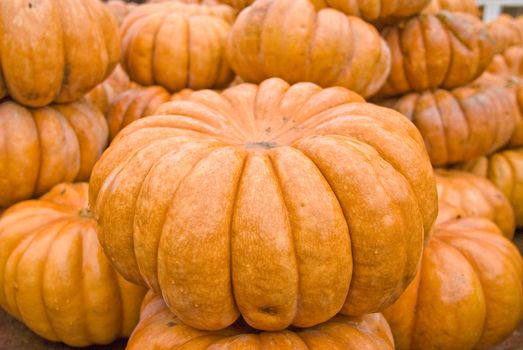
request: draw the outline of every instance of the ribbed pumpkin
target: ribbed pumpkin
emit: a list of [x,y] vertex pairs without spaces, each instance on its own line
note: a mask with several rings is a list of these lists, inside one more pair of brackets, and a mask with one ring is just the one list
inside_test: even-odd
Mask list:
[[6,207],[18,201],[30,198],[34,195],[42,195],[55,185],[62,182],[79,181],[84,181],[89,179],[92,168],[107,145],[108,135],[107,124],[103,115],[97,108],[88,102],[82,101],[70,104],[56,105],[35,109],[27,108],[10,101],[0,102],[0,144],[4,145],[0,149],[0,207]]
[[232,8],[224,5],[212,6],[186,4],[171,1],[162,3],[141,5],[129,14],[122,25],[122,65],[132,80],[142,85],[160,85],[172,92],[187,88],[200,89],[226,87],[234,77],[225,58],[225,51],[226,39],[235,14]]
[[102,81],[109,75],[119,60],[119,38],[117,24],[102,2],[97,0],[39,1],[0,1],[0,24],[2,28],[2,35],[0,41],[0,66],[2,73],[0,80],[0,99],[8,95],[20,103],[32,107],[41,107],[53,102],[64,103],[76,101]]
[[495,52],[501,54],[507,49],[513,46],[523,45],[523,27],[512,17],[508,15],[502,15],[487,24],[488,31],[491,36],[495,41],[496,47]]
[[94,104],[100,110],[104,113],[106,113],[109,107],[114,101],[119,94],[129,89],[134,85],[129,78],[123,69],[118,65],[111,75],[102,83],[98,85],[85,96],[87,100]]
[[390,51],[376,29],[357,17],[349,17],[338,11],[331,9],[316,10],[310,0],[260,0],[240,13],[232,28],[228,43],[227,54],[231,66],[236,73],[247,82],[257,83],[271,77],[279,77],[291,83],[306,81],[312,82],[324,87],[335,86],[343,86],[367,97],[372,95],[385,83],[390,67]]
[[117,274],[105,256],[97,240],[96,223],[90,215],[87,205],[88,187],[87,183],[57,185],[40,199],[21,202],[6,210],[0,218],[0,286],[0,306],[10,314],[23,322],[33,331],[48,340],[64,342],[73,346],[85,346],[93,344],[107,344],[120,337],[129,336],[138,320],[140,303],[145,292],[144,288],[129,283]]
[[230,327],[220,331],[200,331],[183,324],[169,310],[162,299],[149,292],[146,296],[143,303],[139,323],[132,335],[127,346],[127,350],[141,350],[145,349],[166,350],[178,349],[182,346],[186,350],[207,349],[284,350],[312,350],[329,349],[346,350],[355,349],[378,350],[394,350],[394,345],[392,335],[389,327],[382,314],[370,314],[358,317],[337,316],[322,324],[312,328],[300,330],[285,330],[277,332],[259,332],[240,322]]
[[449,171],[440,169],[435,171],[438,191],[438,196],[440,207],[449,205],[459,209],[463,212],[463,216],[482,217],[490,220],[497,224],[505,236],[510,239],[513,237],[515,229],[515,222],[514,211],[511,204],[505,195],[491,182],[483,177],[460,171],[453,170]]
[[452,13],[444,11],[434,15],[422,15],[402,22],[397,25],[384,28],[382,34],[391,49],[392,57],[391,72],[386,83],[380,92],[381,96],[392,96],[414,91],[422,92],[429,89],[441,88],[450,89],[462,86],[479,77],[491,62],[494,52],[494,40],[490,37],[484,24],[476,17],[460,13]]
[[216,330],[232,324],[241,313],[252,327],[264,330],[280,330],[292,325],[307,327],[326,321],[341,310],[344,314],[359,315],[375,311],[393,302],[415,273],[424,238],[428,234],[437,210],[437,197],[432,169],[421,138],[414,126],[397,112],[366,103],[358,95],[339,87],[324,89],[308,82],[291,86],[276,77],[258,85],[242,84],[219,93],[208,90],[192,93],[187,100],[170,102],[161,106],[154,116],[136,121],[120,132],[96,166],[91,179],[91,202],[101,229],[99,237],[106,252],[119,271],[131,281],[147,284],[164,297],[171,310],[185,323],[199,329]]
[[519,77],[523,77],[523,47],[516,46],[507,49],[502,54],[496,55],[487,70],[490,73],[502,76],[503,77],[509,78],[515,75]]
[[255,0],[216,0],[219,2],[233,7],[237,9],[238,10],[240,10],[246,7],[251,5]]
[[428,245],[424,251],[422,261],[418,275],[398,301],[384,312],[393,332],[397,350],[429,350],[434,349],[457,350],[488,349],[504,339],[516,328],[523,314],[523,263],[520,253],[510,240],[503,237],[498,227],[489,220],[481,218],[459,218],[458,212],[455,218],[437,223]]
[[121,25],[124,19],[129,12],[136,8],[137,4],[133,2],[128,2],[121,0],[108,0],[105,4],[118,23],[118,25]]
[[521,185],[523,182],[523,148],[517,148],[496,153],[488,157],[482,157],[472,161],[461,164],[457,168],[468,171],[480,176],[488,178],[495,186],[501,190],[511,203],[514,209],[517,227],[523,226],[523,189]]
[[426,13],[435,14],[439,12],[444,10],[452,12],[457,12],[468,13],[473,15],[479,17],[480,13],[476,0],[431,0],[430,4],[425,8],[424,12]]
[[416,125],[424,139],[431,161],[433,165],[444,165],[467,161],[486,154],[490,154],[506,145],[510,140],[514,132],[518,119],[519,111],[507,89],[494,86],[480,86],[472,85],[450,91],[441,89],[419,93],[408,94],[398,99],[394,99],[382,102],[383,105],[395,109],[406,116]]

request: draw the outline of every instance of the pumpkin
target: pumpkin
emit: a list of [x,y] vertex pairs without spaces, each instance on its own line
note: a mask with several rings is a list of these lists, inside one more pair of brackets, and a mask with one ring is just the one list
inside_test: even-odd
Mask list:
[[495,53],[502,53],[507,49],[513,46],[523,45],[523,29],[520,25],[514,18],[509,15],[501,15],[494,20],[488,23],[487,28],[491,36],[495,41],[496,46]]
[[480,16],[480,12],[476,2],[476,0],[431,0],[429,5],[424,9],[424,13],[435,14],[439,12],[444,10],[452,12],[457,12],[468,13],[478,17]]
[[144,349],[169,350],[182,346],[186,349],[244,349],[255,350],[268,349],[281,350],[334,349],[347,350],[351,349],[390,350],[394,349],[392,334],[386,321],[381,314],[369,314],[357,317],[337,316],[326,322],[312,328],[296,330],[284,330],[277,332],[259,332],[249,327],[240,321],[234,325],[221,331],[201,331],[183,324],[167,307],[161,297],[155,296],[152,292],[148,292],[143,302],[139,323],[128,342],[127,350],[140,350]]
[[107,145],[108,133],[107,124],[103,115],[96,107],[85,101],[81,101],[70,104],[57,105],[34,109],[24,107],[12,101],[2,101],[0,105],[0,141],[3,146],[0,150],[0,207],[6,207],[24,199],[43,194],[60,182],[83,181],[88,180],[93,166]]
[[108,0],[105,4],[110,12],[115,18],[119,26],[121,25],[124,19],[128,13],[134,9],[137,5],[136,3],[123,1],[124,0]]
[[94,104],[100,110],[105,114],[110,106],[119,94],[127,90],[133,86],[124,70],[118,65],[111,75],[103,82],[98,85],[85,96],[87,100]]
[[403,21],[397,25],[385,27],[382,31],[382,35],[388,43],[392,54],[391,72],[386,83],[380,92],[380,96],[392,96],[399,95],[413,91],[422,92],[426,90],[440,88],[451,89],[465,85],[479,77],[491,62],[494,52],[494,43],[485,26],[479,19],[471,15],[459,13],[452,13],[444,11],[434,15],[426,14]]
[[472,85],[448,91],[441,89],[419,93],[411,93],[397,99],[393,99],[382,102],[385,106],[395,109],[403,114],[416,125],[424,139],[432,164],[438,166],[471,160],[479,156],[492,153],[506,145],[510,140],[514,132],[518,118],[519,111],[507,89],[494,86],[476,86]]
[[91,178],[90,197],[95,216],[101,227],[99,238],[107,254],[120,272],[131,281],[147,285],[163,296],[171,310],[187,325],[204,330],[222,329],[233,323],[241,314],[252,327],[263,330],[280,330],[292,325],[306,328],[326,321],[340,311],[349,315],[359,315],[376,311],[393,302],[415,273],[425,236],[429,231],[437,209],[437,196],[432,169],[421,138],[414,126],[397,112],[367,103],[359,96],[341,87],[323,89],[311,83],[290,84],[273,77],[260,85],[242,84],[219,93],[208,90],[193,92],[187,100],[169,102],[159,107],[154,116],[138,120],[120,132],[95,167]]
[[117,24],[102,2],[95,0],[71,0],[68,1],[1,1],[0,8],[2,35],[0,42],[0,66],[2,73],[0,80],[0,99],[8,95],[21,104],[32,107],[42,107],[52,102],[65,103],[76,101],[102,81],[109,75],[119,60],[119,38]]
[[60,341],[72,346],[86,346],[92,344],[107,344],[118,338],[129,336],[138,320],[140,303],[145,292],[144,288],[131,284],[116,273],[105,256],[97,240],[96,223],[91,217],[87,204],[89,186],[85,183],[57,185],[39,199],[21,202],[6,210],[0,218],[0,286],[0,306],[10,314],[24,323],[33,331],[47,340]]
[[491,182],[483,177],[460,171],[439,169],[435,171],[438,193],[439,207],[451,206],[458,208],[463,212],[463,216],[482,217],[493,221],[501,230],[506,237],[510,239],[513,237],[515,229],[515,222],[514,211],[511,204],[505,195]]
[[489,220],[482,218],[459,218],[459,214],[445,221],[439,219],[428,245],[424,251],[418,275],[398,301],[384,312],[394,335],[397,350],[420,349],[426,350],[435,349],[457,350],[486,349],[500,342],[516,328],[523,314],[523,262],[517,248],[507,238],[503,237],[498,227]]
[[132,80],[144,86],[159,85],[172,92],[178,91],[184,88],[200,89],[226,87],[234,77],[225,58],[225,51],[226,39],[230,29],[230,23],[234,17],[234,12],[230,7],[223,5],[216,6],[194,5],[172,2],[142,5],[128,15],[122,26],[122,65]]
[[494,74],[499,75],[503,77],[510,78],[514,75],[518,77],[523,77],[523,47],[516,46],[506,49],[502,54],[496,55],[491,63],[488,67],[487,72]]
[[259,0],[241,12],[232,28],[227,45],[227,57],[232,68],[244,81],[258,83],[270,77],[279,77],[290,83],[306,81],[315,83],[323,87],[338,86],[346,87],[366,97],[373,95],[384,83],[390,68],[390,53],[388,47],[375,29],[371,25],[356,17],[347,16],[340,12],[330,9],[324,9],[317,11],[309,0]]
[[523,189],[520,187],[523,182],[523,147],[499,152],[487,157],[481,157],[471,161],[458,165],[458,169],[464,170],[489,179],[495,186],[501,190],[511,203],[514,209],[516,221],[516,225],[519,227],[523,226]]

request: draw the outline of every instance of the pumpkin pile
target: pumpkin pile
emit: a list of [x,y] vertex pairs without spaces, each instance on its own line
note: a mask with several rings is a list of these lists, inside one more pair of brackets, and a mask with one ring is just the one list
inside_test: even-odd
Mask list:
[[523,317],[523,258],[512,240],[517,227],[523,226],[523,21],[506,16],[485,24],[474,1],[448,0],[151,0],[141,4],[118,0],[72,0],[65,2],[24,0],[1,3],[0,97],[0,223],[0,307],[44,339],[77,347],[105,344],[127,337],[129,350],[220,349],[370,349],[488,349],[511,335]]

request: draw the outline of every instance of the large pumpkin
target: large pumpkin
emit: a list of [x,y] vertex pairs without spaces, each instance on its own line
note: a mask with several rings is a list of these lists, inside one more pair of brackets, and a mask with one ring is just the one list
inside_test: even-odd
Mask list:
[[523,47],[519,46],[515,46],[507,49],[501,54],[495,56],[492,61],[487,70],[490,73],[502,76],[502,77],[509,78],[514,75],[518,77],[523,77]]
[[48,340],[64,342],[73,346],[86,346],[92,344],[107,344],[120,337],[129,336],[138,320],[140,303],[145,292],[143,288],[129,283],[116,273],[105,256],[97,240],[96,223],[92,218],[87,206],[88,194],[88,185],[84,183],[57,185],[40,199],[21,202],[6,210],[0,218],[0,302],[0,306],[10,314],[23,322],[33,331]]
[[70,104],[58,104],[36,109],[27,108],[10,101],[2,101],[0,105],[0,144],[4,144],[0,149],[0,207],[6,207],[18,201],[30,198],[34,195],[41,195],[60,182],[81,181],[88,180],[93,166],[107,145],[108,133],[107,124],[103,115],[97,108],[88,102],[81,101]]
[[392,96],[414,91],[422,92],[426,90],[440,87],[450,89],[462,86],[479,77],[491,62],[494,52],[494,41],[489,35],[485,25],[476,17],[461,13],[452,13],[444,11],[434,15],[423,15],[406,20],[397,25],[384,28],[382,34],[391,49],[392,55],[392,63],[391,72],[386,83],[380,93],[383,96]]
[[98,0],[70,0],[68,1],[0,1],[0,24],[2,28],[2,35],[0,41],[0,65],[2,73],[0,80],[0,99],[8,95],[20,103],[32,107],[41,107],[53,102],[64,103],[76,101],[108,76],[119,60],[119,38],[117,24],[102,2]]
[[131,88],[133,85],[124,70],[118,65],[111,75],[103,82],[98,85],[85,96],[87,100],[94,104],[100,110],[104,113],[107,113],[108,107],[112,104],[119,94]]
[[373,95],[384,83],[390,68],[390,51],[376,29],[359,18],[348,16],[338,11],[331,9],[316,10],[312,2],[308,0],[259,0],[241,12],[232,28],[228,43],[227,54],[230,64],[234,71],[246,81],[257,83],[271,77],[279,77],[291,83],[309,81],[324,87],[333,86],[343,86],[359,93],[366,97]]
[[523,28],[514,18],[509,15],[501,15],[493,21],[487,23],[487,27],[490,35],[495,41],[496,47],[495,52],[501,54],[507,49],[513,46],[523,45]]
[[162,3],[142,5],[129,14],[122,25],[122,65],[132,80],[142,85],[160,85],[172,92],[186,88],[201,89],[227,86],[234,77],[225,58],[225,50],[226,40],[234,14],[232,8],[224,5],[214,6],[196,5],[170,1]]
[[476,86],[472,85],[450,91],[440,89],[421,93],[411,93],[400,98],[381,102],[386,106],[395,109],[403,114],[416,125],[424,139],[432,164],[439,165],[452,164],[474,159],[479,156],[492,153],[509,143],[516,127],[519,111],[507,89],[494,86]]
[[398,301],[384,312],[393,332],[397,350],[429,350],[434,349],[457,350],[488,349],[508,336],[517,326],[523,314],[523,262],[516,246],[502,235],[498,227],[489,220],[481,218],[455,218],[461,215],[457,213],[455,217],[443,220],[436,224],[432,237],[424,251],[422,261],[418,275]]
[[506,150],[492,155],[488,157],[481,157],[472,161],[461,164],[458,166],[460,169],[468,171],[487,178],[498,188],[501,190],[511,203],[514,209],[517,227],[523,226],[523,190],[522,186],[523,180],[523,148],[515,148],[517,149]]
[[293,325],[304,327],[324,322],[340,311],[351,316],[373,312],[393,302],[415,273],[423,243],[436,214],[437,202],[433,172],[420,135],[412,124],[397,112],[366,103],[358,95],[339,87],[323,89],[309,82],[291,86],[279,79],[270,79],[260,85],[242,84],[219,93],[208,90],[192,93],[187,100],[170,102],[161,106],[153,116],[132,123],[116,137],[95,168],[91,181],[91,200],[96,218],[101,226],[100,240],[112,262],[129,280],[147,284],[163,296],[171,309],[186,324],[202,329],[221,329],[233,323],[241,313],[249,324],[258,329],[277,330]]
[[431,0],[429,5],[425,8],[424,12],[426,13],[435,14],[441,11],[459,12],[471,14],[479,17],[480,13],[476,0]]
[[435,171],[438,194],[438,198],[440,207],[451,206],[458,208],[464,213],[464,216],[481,217],[491,220],[498,226],[506,237],[510,239],[513,237],[515,229],[515,222],[514,211],[511,204],[505,195],[491,182],[483,177],[464,172],[454,170],[450,171],[440,169]]
[[394,350],[394,345],[392,335],[389,327],[382,314],[370,314],[358,317],[337,316],[330,320],[313,328],[298,330],[285,330],[277,332],[259,332],[240,322],[230,327],[220,331],[201,331],[183,324],[167,307],[162,299],[149,292],[144,299],[139,322],[128,343],[127,350],[141,350],[145,349],[166,350],[178,349],[181,345],[186,350],[207,349],[289,350],[312,350],[329,349],[346,350],[355,349],[378,350]]

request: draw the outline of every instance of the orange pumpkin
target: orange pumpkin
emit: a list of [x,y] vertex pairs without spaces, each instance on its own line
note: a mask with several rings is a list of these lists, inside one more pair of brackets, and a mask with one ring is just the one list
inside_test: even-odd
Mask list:
[[227,86],[234,77],[225,58],[225,51],[226,39],[235,14],[231,7],[223,5],[215,6],[193,5],[170,1],[162,3],[142,5],[128,15],[122,26],[122,65],[132,80],[144,86],[159,85],[172,92],[185,88],[200,89]]
[[402,22],[397,25],[384,28],[382,34],[391,49],[392,57],[391,72],[386,83],[380,93],[381,96],[394,96],[413,91],[421,92],[439,87],[450,89],[465,85],[479,77],[491,62],[494,52],[494,43],[485,26],[479,19],[471,15],[459,13],[452,13],[444,11],[434,15],[422,15]]
[[140,316],[140,321],[127,344],[127,350],[141,350],[145,349],[168,350],[184,347],[184,349],[217,349],[260,350],[264,349],[285,350],[346,349],[389,350],[395,349],[390,329],[382,314],[369,314],[358,317],[337,316],[330,320],[313,328],[298,330],[285,330],[277,332],[259,332],[240,322],[230,327],[220,331],[200,331],[183,324],[169,310],[162,299],[149,292],[144,299]]
[[143,288],[129,283],[117,274],[105,256],[97,240],[96,223],[92,218],[87,205],[88,195],[88,185],[84,183],[58,185],[39,199],[21,202],[6,210],[0,218],[0,286],[0,306],[10,314],[26,324],[30,329],[47,340],[64,342],[72,346],[86,346],[92,344],[107,344],[118,338],[129,336],[138,320],[140,303],[145,292]]
[[511,203],[514,209],[517,227],[523,226],[523,189],[521,185],[523,182],[523,148],[515,148],[517,149],[506,150],[487,157],[481,157],[472,161],[461,164],[457,168],[468,171],[480,176],[488,178],[495,186],[501,190]]
[[0,66],[2,73],[0,80],[0,99],[8,95],[21,104],[33,107],[41,107],[53,102],[64,103],[76,101],[102,81],[109,75],[119,60],[119,38],[117,24],[102,2],[97,0],[70,0],[68,1],[0,1],[0,8],[2,35],[0,42]]
[[464,216],[481,217],[491,220],[498,226],[506,237],[510,239],[513,237],[515,229],[515,220],[514,211],[511,204],[505,195],[491,182],[485,178],[468,173],[454,170],[450,171],[440,169],[435,171],[438,193],[439,207],[451,206],[458,208],[464,213]]
[[431,0],[430,4],[425,8],[424,13],[435,14],[444,10],[452,12],[457,12],[468,13],[478,17],[480,16],[480,12],[476,0]]
[[356,17],[347,16],[340,12],[330,9],[323,9],[317,12],[310,0],[260,0],[240,13],[232,28],[227,47],[227,55],[231,66],[236,73],[247,82],[258,83],[270,77],[279,77],[291,83],[306,81],[312,82],[324,87],[335,86],[343,86],[367,97],[372,95],[385,83],[390,67],[390,51],[378,32],[371,25]]
[[495,53],[503,53],[507,49],[513,46],[523,45],[523,27],[512,17],[508,15],[502,15],[487,24],[487,28],[491,36],[495,41],[496,46]]
[[523,47],[515,46],[516,47],[511,47],[504,51],[503,54],[496,55],[486,71],[493,74],[499,75],[506,78],[511,78],[512,76],[523,77]]
[[433,165],[446,165],[471,160],[479,156],[492,153],[509,143],[516,127],[519,111],[507,89],[494,86],[476,86],[472,85],[450,91],[440,89],[421,93],[411,93],[400,98],[382,102],[383,105],[394,109],[403,114],[416,125],[424,139],[431,161]]
[[523,314],[523,263],[520,253],[510,240],[503,237],[498,227],[487,219],[479,218],[459,218],[459,213],[456,217],[437,223],[430,241],[424,251],[422,261],[418,275],[398,301],[384,312],[393,332],[397,350],[420,349],[424,350],[437,349],[460,350],[487,349],[503,340],[516,328]]
[[163,296],[170,308],[182,322],[199,329],[216,330],[231,325],[241,314],[252,327],[264,330],[280,330],[292,325],[307,327],[326,321],[340,311],[351,316],[374,312],[393,302],[415,273],[423,243],[436,215],[437,197],[432,169],[421,138],[414,126],[397,112],[366,103],[357,95],[341,87],[323,89],[309,82],[290,85],[275,77],[258,85],[242,84],[219,93],[208,90],[195,92],[185,100],[166,103],[157,110],[158,115],[135,121],[120,133],[95,167],[91,181],[90,202],[101,228],[99,238],[106,252],[120,272],[129,280],[148,285]]
[[87,100],[94,104],[100,110],[104,113],[106,113],[109,107],[114,101],[119,94],[133,86],[124,70],[118,65],[111,75],[102,83],[98,85],[85,96]]
[[119,26],[121,25],[124,19],[130,11],[131,11],[138,5],[133,2],[128,2],[121,0],[108,0],[105,4],[109,10],[116,20]]
[[89,179],[92,168],[107,145],[108,133],[107,124],[103,115],[96,107],[85,101],[76,102],[71,104],[56,105],[35,109],[27,108],[10,101],[0,102],[0,140],[4,146],[0,148],[0,207],[6,207],[21,200],[27,199],[35,195],[41,195],[60,182],[84,181]]

